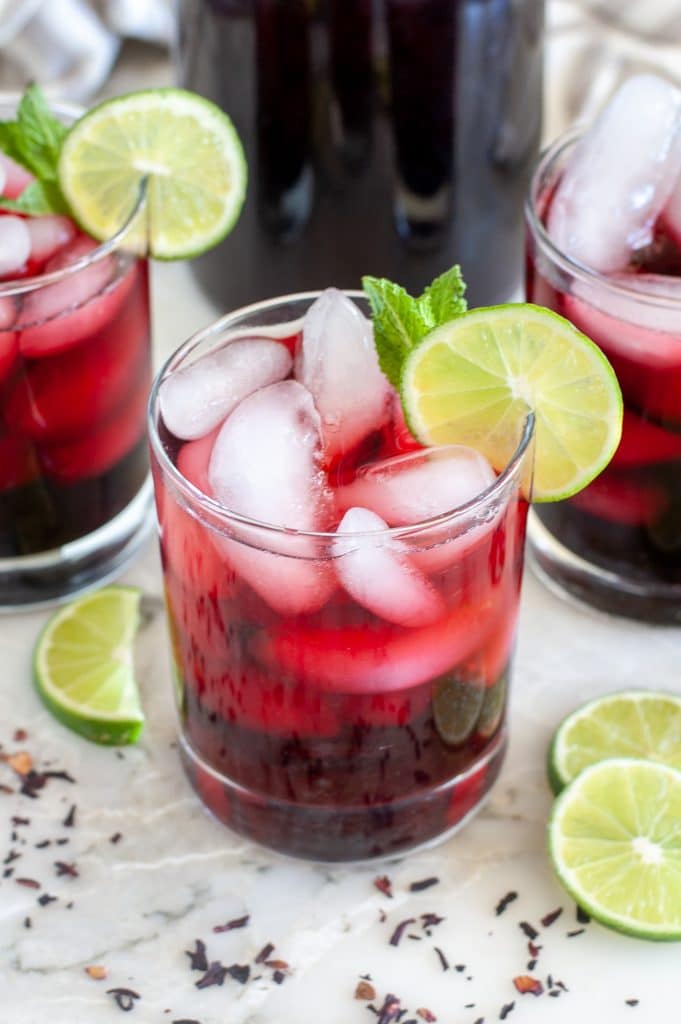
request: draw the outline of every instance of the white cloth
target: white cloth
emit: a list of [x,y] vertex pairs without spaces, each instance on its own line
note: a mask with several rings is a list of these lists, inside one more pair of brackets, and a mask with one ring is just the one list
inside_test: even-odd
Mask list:
[[131,36],[162,45],[169,45],[173,37],[175,17],[173,0],[48,0],[0,0],[0,54],[3,66],[2,85],[20,88],[31,80],[37,80],[51,97],[85,101],[101,87],[109,75],[118,54],[121,36]]

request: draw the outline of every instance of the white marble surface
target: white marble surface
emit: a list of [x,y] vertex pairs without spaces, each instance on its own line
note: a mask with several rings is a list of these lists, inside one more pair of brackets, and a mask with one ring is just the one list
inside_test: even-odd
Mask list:
[[[45,613],[0,618],[4,679],[0,694],[0,739],[5,753],[29,751],[38,769],[66,770],[77,782],[51,779],[35,800],[17,792],[19,780],[8,763],[0,763],[0,808],[0,871],[14,870],[0,881],[0,1022],[8,1024],[107,1024],[128,1019],[136,1024],[189,1021],[201,1024],[369,1024],[377,1019],[353,994],[360,975],[370,973],[379,1004],[389,991],[399,996],[410,1020],[425,1007],[443,1024],[498,1021],[503,1004],[516,1002],[509,1023],[670,1021],[678,990],[678,948],[627,939],[591,923],[576,937],[575,908],[554,880],[544,848],[550,796],[544,777],[545,748],[553,727],[573,706],[598,693],[626,686],[678,687],[681,632],[613,620],[561,603],[529,575],[526,579],[511,714],[511,745],[503,773],[486,808],[462,833],[441,846],[386,866],[327,868],[294,862],[266,852],[230,833],[204,813],[183,776],[174,747],[174,726],[157,553],[151,543],[124,577],[148,593],[155,612],[138,638],[138,670],[149,724],[139,745],[119,752],[91,745],[62,728],[42,707],[31,688],[30,653]],[[163,267],[154,274],[157,338],[164,351],[211,317],[211,307],[197,296],[184,267]],[[208,959],[251,966],[246,985],[227,977],[222,985],[198,990],[185,953],[199,937],[207,943]],[[517,995],[510,979],[527,971],[527,939],[518,926],[523,919],[538,928],[542,947],[534,974],[545,984],[549,973],[568,987],[559,997]],[[446,919],[427,936],[417,924],[409,929],[420,941],[405,938],[396,949],[387,942],[399,920],[433,911]],[[276,945],[272,956],[290,964],[282,984],[252,962],[267,941]],[[106,991],[113,987],[130,988],[140,994],[127,1018]],[[409,882],[437,875],[440,884],[417,895],[408,891]],[[216,935],[213,926],[249,914],[248,926]],[[389,900],[372,883],[384,871],[392,880],[394,896]],[[501,917],[493,913],[498,900],[510,889],[519,893]],[[560,906],[563,916],[544,929],[540,917]],[[57,875],[56,860],[75,865],[78,876]],[[104,965],[108,977],[93,981],[84,968]],[[17,878],[36,878],[40,891],[17,884]],[[440,947],[452,966],[444,972],[434,947]],[[73,804],[76,808],[73,827],[62,825]],[[46,894],[57,898],[43,907],[37,900]],[[26,739],[13,739],[17,728],[27,730]],[[30,824],[12,824],[12,817],[30,818]]]

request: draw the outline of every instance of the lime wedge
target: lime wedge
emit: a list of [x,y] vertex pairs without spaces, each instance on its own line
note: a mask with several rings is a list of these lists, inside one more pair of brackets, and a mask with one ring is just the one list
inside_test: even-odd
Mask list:
[[402,402],[411,431],[424,445],[467,444],[484,453],[498,472],[507,465],[517,446],[527,411],[534,410],[536,421],[534,496],[536,501],[553,501],[572,495],[587,485],[607,464],[616,450],[621,435],[622,397],[614,372],[599,348],[561,316],[531,304],[510,304],[473,310],[433,330],[409,353],[402,371]]
[[98,743],[116,745],[134,742],[140,734],[144,721],[133,670],[133,642],[139,622],[140,592],[133,588],[112,585],[78,598],[57,611],[48,622],[37,641],[34,652],[34,676],[38,692],[46,705],[61,722],[88,739]]
[[153,89],[131,93],[104,102],[87,112],[71,128],[64,141],[59,161],[59,184],[76,220],[85,231],[100,241],[110,238],[126,223],[138,200],[142,179],[148,178],[147,215],[149,255],[161,260],[188,258],[215,246],[230,230],[238,217],[246,193],[247,167],[241,143],[229,117],[209,101],[182,89]]
[[559,880],[577,903],[595,919],[612,928],[637,937],[656,940],[681,940],[681,772],[666,765],[636,759],[618,758],[599,762],[585,769],[557,798],[549,824],[549,853]]
[[648,691],[628,691],[610,694],[587,703],[565,718],[554,734],[549,749],[547,765],[549,780],[554,793],[558,793],[587,766],[611,757],[633,757],[659,762],[681,770],[681,698],[671,694]]

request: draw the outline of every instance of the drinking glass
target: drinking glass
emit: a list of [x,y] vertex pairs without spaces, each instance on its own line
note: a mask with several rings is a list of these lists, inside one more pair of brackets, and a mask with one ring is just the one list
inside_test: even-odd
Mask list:
[[[152,490],[148,470],[145,410],[151,381],[149,296],[147,263],[130,251],[134,239],[137,243],[144,214],[144,196],[116,236],[102,245],[83,243],[73,263],[0,282],[0,610],[44,604],[69,597],[120,571],[147,534],[151,524]],[[0,119],[13,117],[18,97],[0,101]],[[68,122],[78,114],[73,107],[58,107],[54,112]]]
[[[547,233],[544,221],[557,184],[580,134],[573,131],[555,142],[542,158],[534,176],[526,209],[528,233],[527,299],[559,312],[598,344],[614,368],[622,390],[624,405],[623,435],[618,449],[608,467],[584,491],[565,501],[536,507],[530,520],[530,550],[534,564],[547,584],[606,611],[655,622],[681,622],[681,292],[671,290],[681,271],[681,254],[668,243],[655,242],[641,257],[641,275],[631,275],[630,284],[620,275],[614,280],[579,263],[557,247]],[[671,275],[668,295],[653,287],[645,271]]]
[[[274,579],[283,560],[333,581],[339,556],[335,533],[304,533],[252,520],[217,503],[197,487],[208,471],[213,436],[185,443],[170,433],[161,416],[158,387],[171,375],[236,338],[266,336],[278,324],[277,336],[293,346],[299,335],[302,317],[317,293],[305,293],[264,302],[232,313],[193,337],[164,364],[153,386],[150,404],[151,452],[179,724],[180,752],[188,777],[205,805],[230,828],[282,853],[323,861],[348,861],[397,854],[433,841],[460,826],[480,805],[500,771],[507,738],[505,715],[518,608],[533,450],[533,418],[528,418],[509,464],[486,490],[463,506],[414,525],[352,536],[356,553],[399,541],[404,555],[425,573],[444,598],[438,620],[422,626],[397,625],[367,611],[336,585],[319,611],[283,615],[259,596],[235,568],[248,556]],[[366,313],[363,299],[350,293]]]

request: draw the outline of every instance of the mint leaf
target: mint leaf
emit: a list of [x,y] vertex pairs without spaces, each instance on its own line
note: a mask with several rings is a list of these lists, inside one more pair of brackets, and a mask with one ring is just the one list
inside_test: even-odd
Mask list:
[[425,321],[433,328],[454,319],[467,311],[467,303],[464,296],[466,288],[458,263],[435,279],[424,291],[418,300],[418,308]]
[[15,134],[15,143],[20,154],[20,162],[38,178],[43,181],[57,181],[57,167],[61,145],[68,129],[51,113],[41,89],[33,83],[26,90],[20,102],[17,113],[17,130]]
[[43,93],[37,85],[32,84],[26,90],[19,103],[16,121],[0,122],[0,150],[31,172],[37,178],[25,188],[20,196],[13,200],[0,197],[0,206],[5,209],[26,214],[69,213],[68,207],[58,183],[58,162],[63,140],[68,130],[51,112]]
[[16,199],[12,200],[0,196],[0,207],[7,210],[32,215],[38,215],[54,213],[68,214],[68,209],[60,190],[54,182],[42,182],[37,180],[28,184],[20,195]]
[[429,331],[429,326],[419,311],[417,303],[402,287],[386,279],[363,276],[362,285],[370,305],[373,316],[374,340],[381,369],[385,375],[395,388],[399,388],[402,365],[411,348]]

